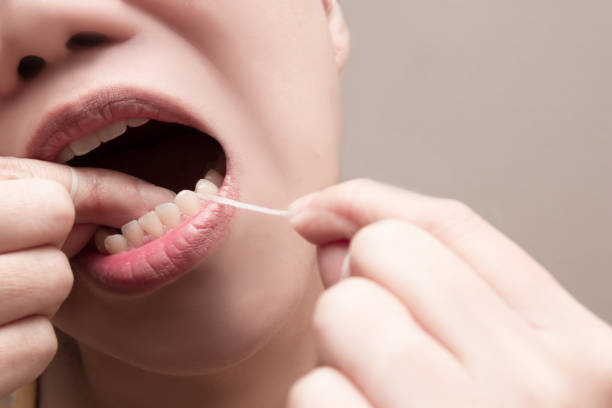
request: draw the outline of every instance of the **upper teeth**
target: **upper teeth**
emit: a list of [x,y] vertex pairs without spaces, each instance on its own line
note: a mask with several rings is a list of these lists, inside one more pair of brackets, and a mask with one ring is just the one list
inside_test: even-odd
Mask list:
[[104,128],[72,142],[64,149],[59,154],[56,159],[56,162],[65,163],[75,157],[85,155],[98,147],[102,144],[110,141],[124,134],[128,127],[138,127],[147,123],[150,119],[140,118],[134,118],[112,123]]

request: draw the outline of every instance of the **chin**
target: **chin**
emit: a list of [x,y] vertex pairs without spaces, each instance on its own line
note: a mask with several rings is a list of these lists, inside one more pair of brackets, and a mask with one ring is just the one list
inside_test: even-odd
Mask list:
[[54,324],[78,342],[84,350],[111,357],[118,362],[152,373],[179,376],[210,375],[223,372],[242,363],[257,353],[296,318],[296,314],[313,290],[318,290],[315,250],[293,232],[284,220],[274,220],[260,215],[236,214],[226,234],[205,259],[170,283],[156,289],[137,294],[104,290],[88,279],[77,281],[72,293],[55,317]]

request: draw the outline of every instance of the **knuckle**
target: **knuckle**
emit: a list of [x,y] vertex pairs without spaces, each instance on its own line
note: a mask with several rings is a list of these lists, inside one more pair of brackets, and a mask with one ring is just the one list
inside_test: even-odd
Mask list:
[[470,206],[463,202],[455,199],[439,199],[438,204],[438,212],[443,223],[448,222],[454,224],[460,223],[464,224],[467,222],[472,221],[478,216]]
[[474,216],[474,212],[470,206],[463,202],[455,199],[441,199],[439,201],[442,211],[442,213],[451,218],[461,219],[470,218]]
[[396,241],[399,237],[413,236],[411,235],[422,233],[419,228],[406,222],[396,219],[386,219],[367,225],[359,231],[355,235],[352,241],[356,245],[369,247],[390,241]]
[[360,202],[366,201],[372,190],[375,189],[378,183],[373,180],[365,178],[359,178],[346,182],[343,187],[343,193],[356,205]]
[[53,247],[48,247],[43,249],[45,253],[41,260],[44,264],[44,269],[48,271],[46,275],[47,282],[46,286],[58,301],[63,301],[68,295],[72,288],[74,279],[67,256],[61,251]]
[[433,235],[439,237],[458,237],[471,234],[478,226],[483,224],[483,221],[477,213],[469,206],[465,203],[454,199],[438,199],[433,211],[433,215],[428,221],[424,228]]
[[47,318],[41,316],[37,316],[32,318],[25,329],[21,331],[18,342],[28,355],[32,365],[31,370],[36,373],[36,376],[41,373],[44,369],[51,361],[57,350],[57,339],[54,332],[53,326]]
[[38,357],[39,367],[40,372],[47,366],[57,352],[58,343],[52,326],[48,319],[44,319],[40,323],[36,332],[33,337],[37,340],[33,347],[34,354]]
[[68,191],[60,184],[52,180],[37,178],[11,180],[3,183],[6,188],[5,195],[10,192],[10,199],[4,203],[9,205],[5,217],[9,214],[17,221],[23,221],[20,217],[26,217],[27,231],[37,231],[38,242],[44,242],[57,244],[63,241],[72,228],[75,217],[75,209]]
[[428,233],[415,225],[397,219],[388,219],[371,224],[360,230],[354,237],[350,244],[351,270],[355,275],[372,277],[381,273],[386,268],[395,266],[399,263],[403,264],[416,262],[416,258],[408,258],[407,255],[414,255],[421,259],[428,259],[428,255],[434,253],[437,249],[434,238]]
[[[57,350],[57,340],[52,326],[49,320],[41,316],[30,316],[8,327],[0,343],[0,396],[9,393],[22,386],[36,380],[51,362]],[[2,375],[8,372],[10,375]]]
[[55,181],[39,179],[37,187],[40,197],[45,199],[46,217],[51,226],[67,232],[71,229],[75,218],[75,212],[71,197],[64,187]]

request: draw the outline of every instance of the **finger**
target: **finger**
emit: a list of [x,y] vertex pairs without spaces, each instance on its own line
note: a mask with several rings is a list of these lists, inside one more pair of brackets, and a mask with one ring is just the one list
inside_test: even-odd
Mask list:
[[56,311],[69,294],[73,283],[73,275],[66,255],[56,248],[48,246],[25,251],[0,255],[0,325],[31,315],[45,315],[50,318]]
[[355,387],[350,381],[339,372],[329,367],[321,367],[314,370],[296,383],[290,391],[287,408],[337,408],[341,407],[354,408],[371,408],[371,406],[365,398]]
[[73,226],[74,218],[74,207],[67,191],[58,183],[50,180],[36,179],[28,179],[25,180],[0,181],[0,253],[27,248],[48,245],[61,246]]
[[348,242],[344,241],[340,241],[317,247],[317,253],[318,265],[320,274],[325,287],[329,287],[341,279],[344,264],[348,250]]
[[397,298],[373,282],[360,278],[350,278],[328,289],[321,297],[315,310],[314,323],[318,351],[323,363],[336,368],[348,377],[374,406],[389,408],[433,406],[453,406],[452,402],[462,390],[467,380],[464,369],[452,354],[426,333]]
[[90,241],[95,232],[101,226],[94,224],[76,224],[62,246],[62,251],[70,258],[71,258],[81,251]]
[[8,394],[18,388],[35,380],[50,363],[57,349],[57,340],[52,326],[48,319],[40,316],[32,316],[0,328],[0,396]]
[[175,193],[126,174],[110,170],[95,168],[73,168],[77,176],[77,186],[73,187],[73,177],[69,166],[60,164],[30,159],[22,159],[7,157],[1,157],[0,162],[0,180],[10,180],[32,178],[38,178],[54,180],[60,184],[68,191],[74,190],[73,199],[76,214],[75,221],[79,223],[91,223],[115,227],[119,227],[130,220],[130,216],[135,213],[143,214],[159,204],[172,201]]
[[456,201],[425,196],[367,180],[356,180],[332,187],[322,192],[299,200],[291,206],[291,217],[294,228],[309,241],[318,245],[343,239],[349,239],[362,227],[379,220],[391,218],[400,219],[416,225],[432,234],[461,258],[486,280],[503,299],[535,326],[545,327],[554,321],[563,324],[567,313],[575,309],[575,302],[547,271],[519,247],[464,205]]
[[411,224],[395,220],[386,220],[371,224],[359,231],[354,237],[349,248],[350,260],[349,268],[352,276],[360,276],[372,280],[388,290],[404,303],[410,312],[425,330],[456,355],[467,367],[489,367],[491,355],[495,355],[499,362],[509,357],[514,350],[523,350],[534,341],[528,325],[493,292],[491,288],[464,262],[428,233]]

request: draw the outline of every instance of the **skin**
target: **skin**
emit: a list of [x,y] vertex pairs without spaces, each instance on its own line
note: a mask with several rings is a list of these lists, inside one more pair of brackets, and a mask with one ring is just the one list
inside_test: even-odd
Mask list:
[[[42,372],[40,403],[41,407],[165,407],[169,406],[262,407],[371,407],[610,406],[612,395],[612,330],[568,295],[546,270],[462,203],[419,195],[365,180],[337,185],[292,204],[290,224],[249,216],[238,216],[224,242],[196,270],[162,289],[141,297],[117,297],[83,285],[69,262],[89,228],[116,217],[121,221],[168,199],[168,191],[104,170],[78,170],[80,185],[74,197],[70,196],[71,179],[68,167],[23,158],[38,113],[92,86],[124,80],[167,90],[193,109],[193,113],[211,119],[223,140],[240,178],[242,199],[281,208],[303,194],[335,183],[337,175],[338,108],[337,76],[347,56],[348,38],[337,3],[306,0],[283,1],[168,2],[163,0],[116,1],[22,1],[1,3],[0,147],[0,165],[0,396],[34,379]],[[67,30],[99,30],[121,40],[106,47],[73,55],[64,48]],[[25,52],[41,55],[50,62],[48,71],[27,85],[17,80],[13,67]],[[49,32],[43,36],[31,28],[43,23]],[[52,323],[59,328],[59,353]],[[309,326],[314,307],[314,327]],[[337,282],[348,271],[350,278]]]
[[[1,3],[0,142],[0,221],[3,225],[0,252],[0,297],[3,306],[0,327],[0,396],[35,379],[41,372],[41,406],[153,407],[162,406],[283,406],[291,383],[317,364],[310,327],[312,308],[322,286],[316,268],[315,248],[300,237],[285,220],[238,213],[221,243],[198,267],[175,282],[144,296],[117,296],[93,288],[78,277],[82,272],[67,259],[81,248],[97,225],[126,222],[169,199],[168,192],[144,183],[136,184],[117,173],[79,170],[79,190],[73,203],[69,195],[71,179],[67,167],[25,159],[26,146],[43,115],[53,108],[102,87],[128,84],[165,93],[195,116],[208,123],[223,144],[239,183],[241,200],[285,209],[296,197],[335,183],[338,177],[339,112],[338,75],[345,58],[348,39],[337,6],[314,0],[273,1],[173,2],[162,0],[135,0],[131,1],[21,0]],[[75,52],[64,47],[69,36],[78,31],[97,31],[116,40],[104,46]],[[24,83],[15,72],[20,58],[33,53],[47,60],[47,68],[35,79]],[[58,345],[51,323],[61,331],[59,352],[49,367]]]
[[[291,389],[289,408],[350,406],[355,408],[436,407],[609,407],[612,402],[612,329],[570,296],[548,272],[515,244],[460,202],[424,196],[367,180],[357,180],[333,187],[295,203],[292,209],[292,225],[306,238],[319,246],[321,273],[327,283],[337,282],[345,254],[349,254],[348,270],[351,276],[332,286],[319,299],[314,315],[317,346],[323,366],[312,371]],[[328,244],[339,240],[350,240],[349,248]]]

